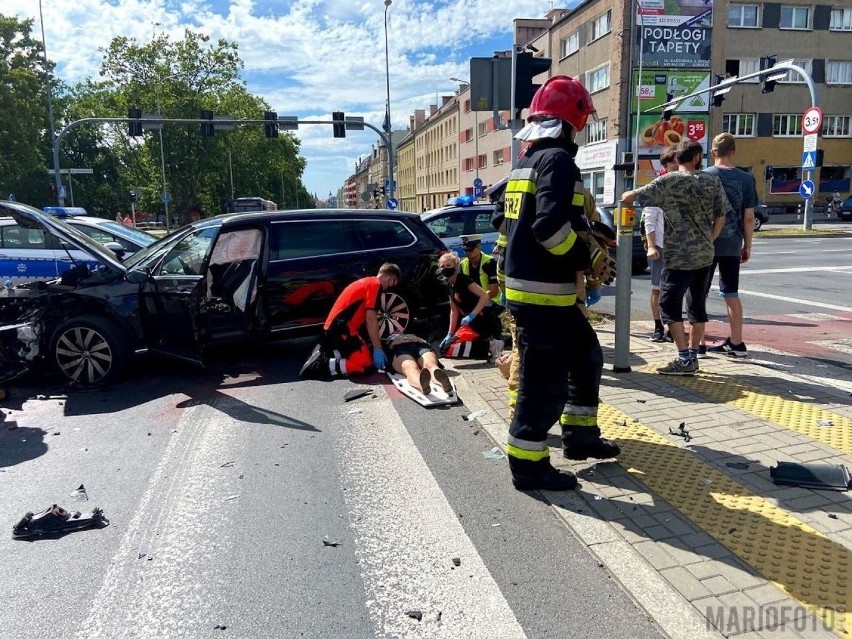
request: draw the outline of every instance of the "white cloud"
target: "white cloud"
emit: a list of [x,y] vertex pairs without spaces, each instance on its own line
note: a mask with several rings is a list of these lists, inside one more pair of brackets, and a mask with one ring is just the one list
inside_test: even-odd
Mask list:
[[[42,0],[47,50],[62,80],[69,84],[97,75],[102,57],[99,48],[105,48],[115,35],[149,41],[155,32],[163,31],[178,39],[186,27],[239,45],[248,89],[266,100],[280,114],[326,119],[334,109],[361,116],[380,127],[386,101],[384,0],[232,0]],[[435,102],[438,94],[451,92],[457,86],[449,77],[468,78],[468,58],[491,55],[494,49],[510,48],[512,19],[542,17],[551,6],[550,0],[431,0],[394,0],[388,9],[388,59],[392,121],[395,128],[407,128],[410,113]],[[372,132],[350,133],[345,140],[333,140],[327,127],[305,127],[298,131],[307,165],[304,178],[309,190],[324,194],[339,187],[352,169],[357,158],[367,155],[376,140]],[[35,18],[35,35],[39,35],[37,0],[4,0],[1,14]]]

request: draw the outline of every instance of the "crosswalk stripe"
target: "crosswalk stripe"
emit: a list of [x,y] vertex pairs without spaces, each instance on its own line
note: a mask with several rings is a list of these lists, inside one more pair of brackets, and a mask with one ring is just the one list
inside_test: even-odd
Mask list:
[[[353,516],[352,526],[371,617],[378,636],[407,636],[411,631],[412,620],[406,616],[406,610],[417,609],[424,615],[417,627],[418,636],[441,637],[483,637],[520,638],[526,635],[473,544],[465,532],[389,399],[383,392],[380,400],[362,404],[362,412],[342,415],[347,424],[340,439],[341,478],[348,510]],[[451,560],[454,556],[461,560],[461,567],[453,570]]]

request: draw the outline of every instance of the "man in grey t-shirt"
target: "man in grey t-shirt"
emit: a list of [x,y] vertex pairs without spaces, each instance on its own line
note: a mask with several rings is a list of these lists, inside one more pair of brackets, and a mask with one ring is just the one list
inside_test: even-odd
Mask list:
[[[735,167],[732,161],[736,151],[735,138],[729,133],[721,133],[713,139],[711,150],[714,165],[704,171],[720,178],[730,206],[726,214],[724,227],[714,243],[715,253],[711,275],[708,281],[708,292],[713,273],[718,265],[720,293],[726,303],[731,335],[721,344],[705,349],[710,352],[719,353],[734,357],[746,357],[748,352],[742,336],[743,312],[738,290],[740,265],[750,258],[754,225],[754,209],[758,204],[754,176]],[[704,350],[699,346],[699,353]]]

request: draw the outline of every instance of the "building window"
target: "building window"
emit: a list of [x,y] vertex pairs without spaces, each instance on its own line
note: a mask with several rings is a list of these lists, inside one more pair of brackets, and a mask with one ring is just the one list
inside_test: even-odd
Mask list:
[[802,114],[775,114],[773,117],[773,136],[778,137],[785,137],[802,136],[803,134],[801,123],[802,118]]
[[722,120],[722,127],[724,131],[738,137],[754,137],[755,133],[755,123],[756,119],[754,114],[724,114]]
[[477,131],[478,137],[483,137],[488,134],[487,133],[487,122],[481,122],[477,124]]
[[465,158],[464,161],[464,171],[472,171],[474,166],[474,159],[472,158]]
[[487,154],[483,154],[478,156],[478,167],[479,169],[483,169],[487,167]]
[[779,29],[784,29],[807,30],[809,26],[810,8],[799,6],[782,6],[781,9]]
[[471,101],[469,100],[465,100],[464,103],[464,111],[465,113],[470,112],[471,108]]
[[848,137],[852,136],[852,116],[847,115],[845,116],[826,116],[823,123],[822,134],[825,137]]
[[754,28],[759,27],[758,18],[758,6],[751,4],[732,4],[729,5],[727,26],[734,28]]
[[576,31],[561,41],[561,57],[566,57],[578,51],[579,49],[579,31]]
[[[745,75],[760,71],[760,58],[742,58],[740,59],[730,59],[726,60],[725,72],[731,76],[736,76],[741,77]],[[751,78],[740,82],[756,83],[760,82],[760,78]]]
[[826,61],[826,84],[852,84],[852,61],[832,61]]
[[[805,79],[797,72],[789,71],[783,80],[779,82],[790,83],[805,83]],[[806,71],[810,76],[812,73],[812,60],[808,59],[793,59],[792,64],[800,67]]]
[[498,150],[493,152],[493,158],[492,165],[497,166],[504,164],[503,155],[503,150]]
[[587,88],[590,93],[602,90],[609,87],[610,79],[610,71],[609,62],[606,65],[587,73]]
[[589,122],[586,129],[586,143],[592,143],[605,141],[607,138],[607,123],[605,119],[597,121]]
[[831,13],[830,26],[830,30],[841,31],[852,31],[852,9],[846,8],[842,9],[833,9]]
[[591,41],[598,39],[611,32],[611,9],[596,19],[592,22]]

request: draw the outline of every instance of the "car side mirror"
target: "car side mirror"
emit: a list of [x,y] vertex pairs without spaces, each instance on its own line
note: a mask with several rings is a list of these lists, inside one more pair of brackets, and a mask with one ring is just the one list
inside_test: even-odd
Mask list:
[[113,241],[111,242],[107,242],[104,246],[108,249],[112,251],[117,256],[119,260],[122,260],[126,251],[125,247],[118,242]]
[[149,267],[144,267],[144,268],[132,270],[127,273],[126,278],[129,283],[140,284],[150,281],[153,276]]

